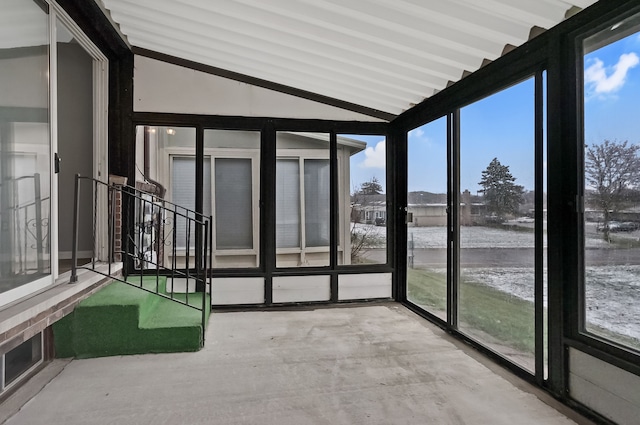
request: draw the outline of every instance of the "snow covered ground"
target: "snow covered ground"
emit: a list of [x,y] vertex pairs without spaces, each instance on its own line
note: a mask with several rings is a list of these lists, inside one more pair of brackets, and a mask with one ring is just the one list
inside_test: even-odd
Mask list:
[[[477,226],[463,226],[460,232],[461,248],[534,248],[534,232],[512,231],[494,228]],[[408,227],[407,232],[407,239],[410,244],[413,239],[414,248],[446,248],[446,227],[440,226],[438,227]],[[356,224],[356,233],[366,232],[371,238],[372,243],[369,248],[379,247],[380,242],[384,240],[386,233],[386,227],[362,224]],[[593,232],[587,232],[587,248],[608,247],[607,243],[603,241],[600,234]],[[544,245],[546,246],[547,242],[545,234]]]
[[[640,279],[640,264],[630,266],[610,266],[588,267],[586,271],[586,318],[588,323],[628,337],[640,340]],[[470,268],[462,270],[462,275],[468,279],[478,282],[525,300],[534,302],[534,270],[530,268],[497,268]],[[436,272],[446,273],[444,269],[431,269]]]
[[[586,316],[587,322],[616,333],[640,340],[640,265],[617,265],[613,266],[596,266],[586,267]],[[534,282],[534,268],[520,267],[506,268],[502,267],[478,268],[477,267],[462,270],[463,275],[476,281],[523,299],[533,302],[534,296],[533,286]],[[507,230],[475,226],[470,227],[461,227],[460,239],[462,248],[534,248],[534,234],[529,232]],[[408,242],[413,242],[415,248],[446,248],[446,227],[408,227]],[[601,239],[601,234],[590,228],[588,223],[586,235],[586,248],[601,248],[612,247]],[[358,224],[360,231],[367,231],[378,246],[386,233],[387,228]],[[639,238],[633,231],[633,234],[618,235],[618,237]]]

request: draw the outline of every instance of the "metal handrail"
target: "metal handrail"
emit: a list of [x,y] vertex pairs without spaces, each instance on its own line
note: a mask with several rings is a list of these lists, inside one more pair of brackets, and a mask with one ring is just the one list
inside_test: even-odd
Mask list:
[[[207,285],[209,298],[211,300],[211,271],[213,254],[212,243],[212,217],[191,210],[130,186],[118,186],[109,184],[96,179],[75,174],[72,248],[72,265],[70,283],[78,282],[77,269],[86,269],[200,311],[202,315],[202,337],[204,342],[207,309],[212,303],[207,304]],[[92,219],[93,254],[91,263],[82,266],[78,265],[78,245],[81,197],[80,193],[81,181],[92,185],[92,199],[93,210]],[[108,271],[105,273],[96,268],[96,247],[99,238],[97,234],[98,222],[98,199],[104,195],[109,206],[109,213],[107,219],[108,247]],[[186,243],[184,266],[178,263],[177,233],[179,226],[184,226]],[[118,193],[121,207],[120,238],[120,249],[116,250],[116,208]],[[189,301],[190,283],[195,283],[195,292],[202,292],[202,301],[200,306]],[[122,279],[112,273],[112,267],[117,254],[124,263]],[[185,280],[184,298],[175,289],[176,279]],[[155,287],[144,284],[144,276],[155,276]],[[159,283],[160,276],[167,276],[165,288],[161,290]],[[169,267],[165,266],[165,257],[171,257]],[[139,280],[131,281],[130,276],[140,276]],[[194,246],[190,245],[192,234],[195,240]],[[193,267],[189,267],[191,256],[194,260]],[[156,273],[148,273],[153,268]],[[171,281],[171,291],[167,289]],[[169,247],[169,254],[164,250]]]

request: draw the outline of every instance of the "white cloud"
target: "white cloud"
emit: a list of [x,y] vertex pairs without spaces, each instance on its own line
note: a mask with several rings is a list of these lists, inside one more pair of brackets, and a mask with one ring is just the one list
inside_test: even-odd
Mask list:
[[415,137],[416,138],[421,138],[424,134],[424,130],[422,130],[421,128],[417,128],[412,130],[407,135],[411,138]]
[[386,161],[385,160],[385,140],[379,142],[373,147],[367,147],[364,152],[365,154],[365,159],[363,162],[363,167],[368,168],[385,168]]
[[589,89],[597,94],[606,94],[613,93],[622,88],[625,83],[628,71],[636,66],[640,63],[640,58],[634,53],[626,53],[621,55],[617,63],[613,67],[605,68],[604,64],[600,59],[595,58],[592,64],[586,69],[584,74],[585,84],[588,85]]

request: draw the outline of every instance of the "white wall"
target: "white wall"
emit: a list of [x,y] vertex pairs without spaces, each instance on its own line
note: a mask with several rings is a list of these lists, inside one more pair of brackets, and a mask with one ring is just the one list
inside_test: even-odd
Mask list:
[[319,276],[299,276],[273,277],[273,290],[272,295],[274,303],[300,302],[321,301],[329,301],[331,296],[330,283],[330,276]]
[[344,300],[370,299],[377,298],[392,298],[392,277],[391,273],[369,273],[367,274],[347,274],[339,276],[339,283],[338,300]]
[[134,110],[144,112],[189,113],[194,114],[291,118],[368,121],[381,121],[379,119],[255,86],[141,56],[136,55],[134,77]]
[[264,282],[264,278],[260,277],[242,277],[240,278],[216,278],[212,279],[213,286],[212,289],[212,305],[230,305],[253,304],[263,304],[265,301]]
[[571,348],[569,352],[569,388],[571,397],[595,411],[621,425],[639,424],[640,412],[640,377],[630,373],[578,350]]

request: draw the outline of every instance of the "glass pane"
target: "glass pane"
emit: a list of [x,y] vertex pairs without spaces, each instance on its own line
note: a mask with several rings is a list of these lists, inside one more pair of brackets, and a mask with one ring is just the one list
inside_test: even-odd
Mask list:
[[385,136],[339,135],[337,140],[338,150],[339,184],[340,190],[339,197],[340,215],[338,249],[338,264],[385,264],[387,260],[387,236],[386,225],[387,213],[386,190],[386,145]]
[[214,159],[214,184],[215,192],[213,197],[215,214],[214,251],[214,268],[237,268],[248,267],[253,268],[259,266],[260,214],[259,205],[260,179],[260,150],[261,136],[259,131],[214,130],[210,129],[204,131],[204,147],[205,155]]
[[640,102],[640,59],[637,46],[640,29],[640,15],[636,15],[607,28],[584,41],[584,119],[585,167],[584,260],[585,264],[584,287],[584,328],[589,332],[636,350],[640,350],[640,202],[640,122],[637,118]]
[[444,117],[408,132],[408,212],[412,218],[407,225],[407,299],[444,320],[447,319],[447,177],[447,119]]
[[234,158],[215,158],[215,201],[216,249],[253,249],[252,211],[252,185],[251,160]]
[[460,248],[459,327],[463,331],[499,353],[530,371],[534,371],[535,339],[535,322],[534,299],[535,292],[534,255],[535,238],[534,233],[534,80],[530,79],[461,109],[460,174]]
[[324,133],[278,132],[276,138],[277,157],[276,170],[276,267],[285,267],[328,266],[330,262],[329,247],[330,225],[330,172],[329,159],[330,139],[329,134]]
[[[195,148],[196,130],[192,128],[149,126],[137,126],[136,131],[136,170],[135,187],[140,190],[153,193],[158,197],[188,209],[195,210],[196,185]],[[175,212],[167,212],[161,221],[162,225],[157,228],[147,224],[157,222],[155,210],[150,202],[140,202],[136,209],[136,216],[138,233],[134,239],[136,244],[143,253],[146,261],[157,261],[161,266],[170,267],[174,265],[179,268],[186,266],[187,255],[186,246],[195,247],[195,235],[193,227],[187,232],[186,220],[182,218],[187,212],[178,207]],[[203,215],[211,215],[211,158],[205,158],[204,171]],[[189,266],[193,267],[195,259],[192,255],[189,259]],[[187,234],[190,238],[187,245]]]
[[[195,157],[172,156],[172,202],[192,211],[196,210],[195,178],[196,168],[196,162]],[[176,219],[176,246],[179,248],[185,248],[188,242],[190,248],[195,247],[195,229],[190,223],[189,227],[185,218],[179,215]],[[211,216],[211,158],[205,157],[203,163],[203,216]],[[189,236],[187,239],[187,230],[189,230]],[[194,217],[190,213],[189,217]]]
[[329,246],[330,224],[330,187],[329,160],[319,159],[308,159],[304,161],[304,173],[305,224],[305,232],[306,246],[311,247]]
[[42,341],[41,334],[37,334],[14,349],[8,352],[5,356],[5,371],[4,382],[6,386],[13,382],[21,375],[27,371],[33,366],[37,364],[42,358]]
[[49,94],[49,36],[48,15],[33,1],[10,2],[8,13],[21,17],[20,22],[30,22],[27,27],[16,22],[15,27],[4,28],[10,36],[4,37],[0,43],[0,175],[0,293],[6,292],[50,274],[50,254],[49,223],[51,203],[50,173]]
[[276,248],[300,248],[300,188],[299,161],[296,159],[277,159],[276,176]]

